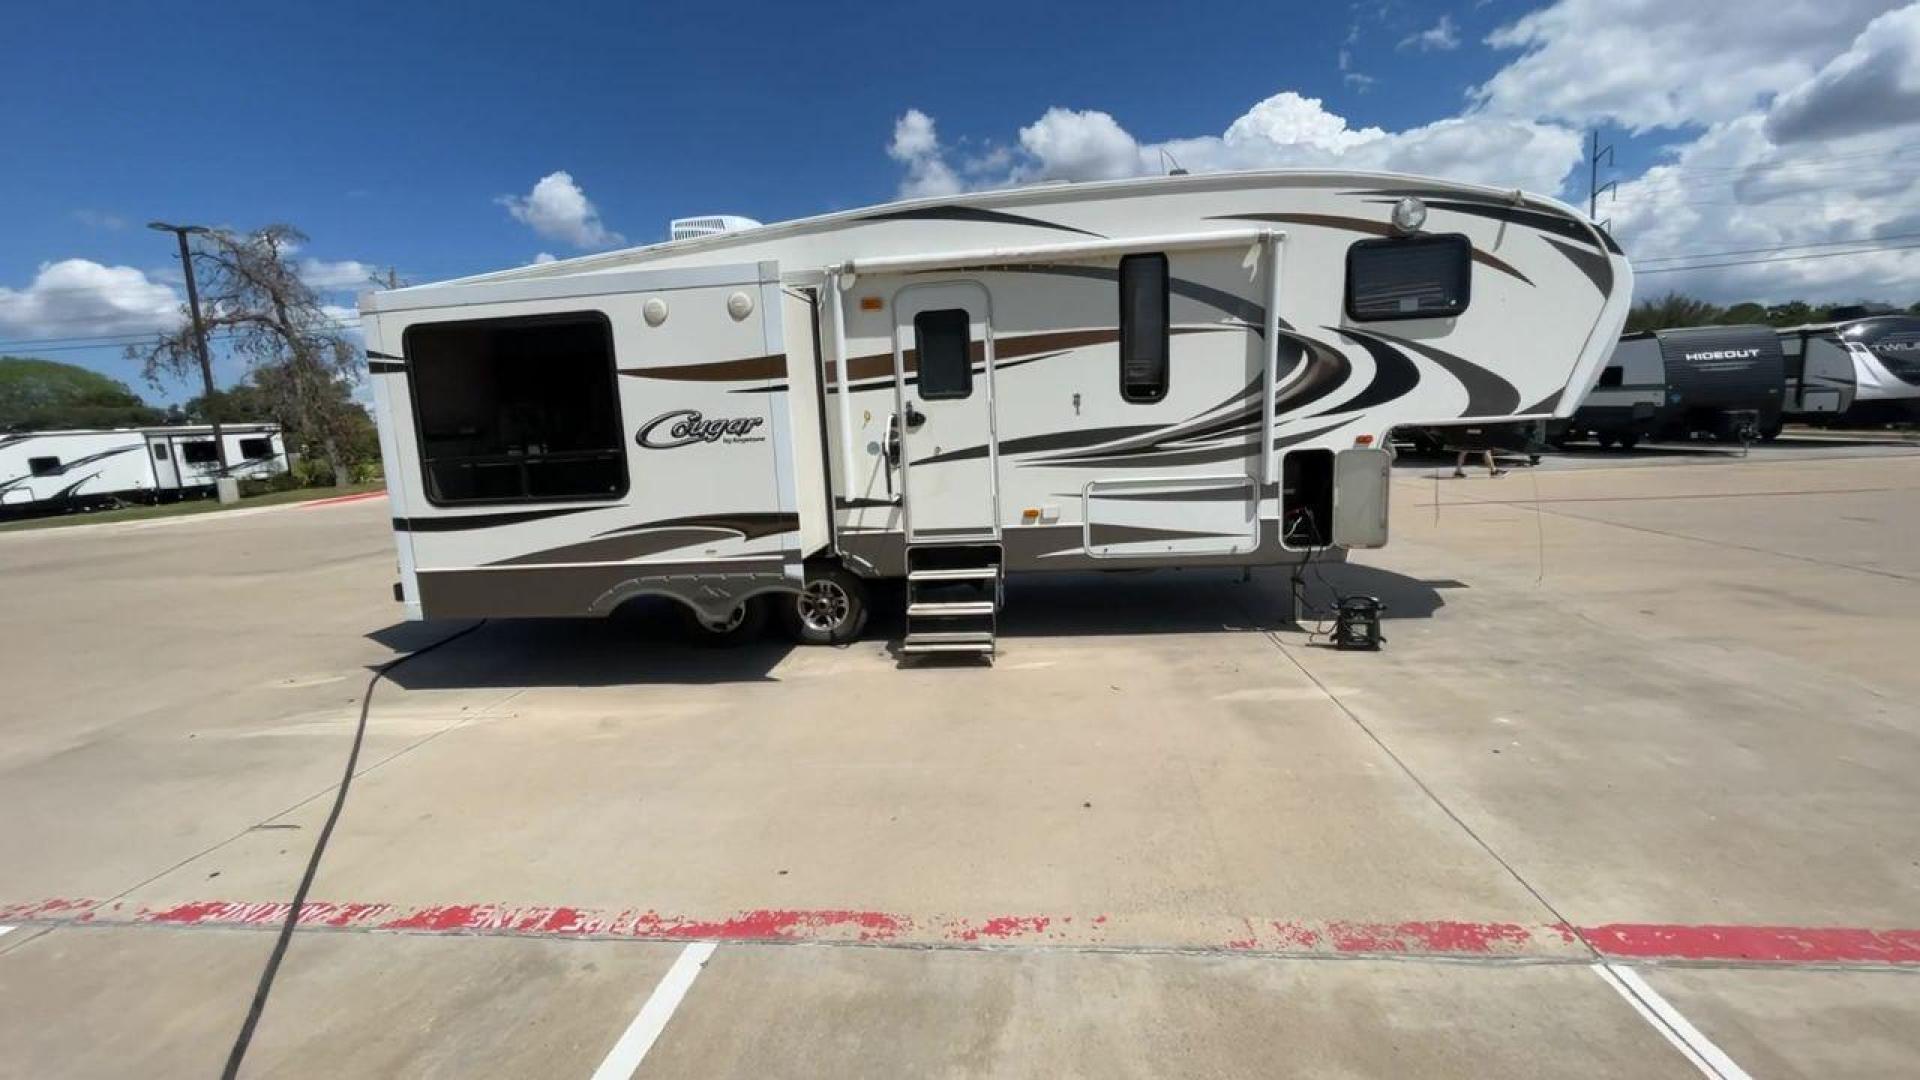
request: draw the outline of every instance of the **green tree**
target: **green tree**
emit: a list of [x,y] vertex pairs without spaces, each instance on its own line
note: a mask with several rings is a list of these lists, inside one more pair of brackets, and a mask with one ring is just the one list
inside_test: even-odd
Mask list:
[[1771,325],[1778,327],[1786,327],[1821,321],[1822,317],[1821,312],[1804,301],[1796,300],[1769,306],[1766,312],[1766,321]]
[[[285,383],[293,377],[285,365],[265,365],[255,368],[246,379],[214,394],[212,411],[205,396],[192,398],[180,407],[185,422],[205,423],[215,409],[224,423],[267,422],[279,424],[288,449],[307,458],[325,460],[326,432],[314,432],[304,427],[305,412],[286,406],[299,395]],[[379,453],[377,429],[364,406],[353,397],[354,385],[344,378],[334,379],[323,412],[335,421],[334,432],[341,464],[349,468],[377,459]]]
[[[316,293],[300,277],[291,255],[307,238],[291,226],[275,224],[244,234],[221,231],[197,236],[193,259],[200,282],[207,330],[225,334],[230,350],[247,362],[252,384],[259,389],[273,415],[300,440],[305,453],[322,458],[340,483],[356,460],[360,426],[366,424],[366,411],[353,401],[351,391],[358,376],[360,350],[325,310]],[[143,361],[148,380],[185,379],[199,370],[191,328],[185,325],[153,346],[128,348],[128,356]]]
[[1714,324],[1719,321],[1723,313],[1721,308],[1708,302],[1676,292],[1669,292],[1665,296],[1641,301],[1631,309],[1626,326],[1627,332],[1635,332]]
[[1757,302],[1749,301],[1735,304],[1722,312],[1719,322],[1726,325],[1740,325],[1766,323],[1767,311],[1765,306]]
[[151,406],[122,383],[84,367],[34,358],[0,356],[0,430],[31,430],[139,426],[163,423],[164,412]]

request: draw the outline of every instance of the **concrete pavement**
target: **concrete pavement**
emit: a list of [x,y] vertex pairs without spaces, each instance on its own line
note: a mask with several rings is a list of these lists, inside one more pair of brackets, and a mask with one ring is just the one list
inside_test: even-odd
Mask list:
[[[1596,962],[1619,963],[1717,1050],[1754,1076],[1909,1076],[1920,1063],[1920,931],[1919,676],[1908,662],[1920,590],[1920,452],[1818,450],[1457,480],[1399,471],[1392,546],[1313,576],[1314,597],[1364,590],[1389,602],[1386,652],[1342,654],[1281,626],[1285,572],[1015,578],[997,665],[897,669],[885,649],[890,618],[848,649],[700,651],[676,644],[667,623],[495,623],[403,667],[377,692],[360,771],[249,1061],[249,1075],[592,1075],[691,939],[722,941],[646,1054],[639,1075],[1700,1075],[1699,1054]],[[0,822],[0,946],[0,1075],[205,1075],[222,1061],[336,783],[369,667],[458,627],[395,625],[385,504],[377,501],[155,529],[0,534],[9,706],[0,717]]]

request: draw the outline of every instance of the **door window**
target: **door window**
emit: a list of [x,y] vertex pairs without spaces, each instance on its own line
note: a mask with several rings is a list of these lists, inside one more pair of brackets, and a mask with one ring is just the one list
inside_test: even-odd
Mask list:
[[969,397],[972,389],[972,361],[970,343],[971,318],[965,309],[941,309],[918,313],[914,319],[915,346],[918,360],[919,394],[923,400],[957,400]]

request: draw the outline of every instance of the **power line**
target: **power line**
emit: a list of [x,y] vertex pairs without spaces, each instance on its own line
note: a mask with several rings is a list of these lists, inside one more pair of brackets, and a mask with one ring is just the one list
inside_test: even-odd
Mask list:
[[1920,239],[1920,233],[1906,233],[1875,237],[1869,237],[1758,248],[1691,254],[1632,258],[1632,262],[1637,266],[1642,264],[1754,254],[1771,254],[1813,248],[1866,244],[1880,244],[1891,241]]
[[1920,248],[1920,242],[1890,246],[1863,248],[1855,250],[1781,256],[1682,266],[1662,267],[1636,272],[1640,276],[1781,262],[1797,261],[1898,251]]

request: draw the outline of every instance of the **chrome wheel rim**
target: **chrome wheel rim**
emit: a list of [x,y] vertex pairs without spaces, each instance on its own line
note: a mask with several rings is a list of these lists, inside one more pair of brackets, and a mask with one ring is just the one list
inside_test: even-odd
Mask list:
[[807,584],[798,597],[798,614],[804,626],[813,631],[830,633],[844,624],[851,611],[852,601],[846,590],[831,580],[818,580]]

